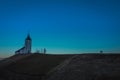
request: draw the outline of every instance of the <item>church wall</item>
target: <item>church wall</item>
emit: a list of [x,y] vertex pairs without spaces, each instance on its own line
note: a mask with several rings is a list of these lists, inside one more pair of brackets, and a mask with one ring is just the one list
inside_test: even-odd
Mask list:
[[25,53],[31,53],[31,41],[29,40],[27,40],[25,46]]

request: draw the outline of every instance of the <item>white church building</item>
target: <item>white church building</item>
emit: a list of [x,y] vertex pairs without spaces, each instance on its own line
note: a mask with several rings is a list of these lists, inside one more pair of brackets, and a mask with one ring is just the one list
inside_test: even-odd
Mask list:
[[27,39],[26,37],[25,42],[24,47],[23,47],[20,49],[16,51],[15,50],[15,54],[30,54],[31,52],[31,46],[32,48],[31,44],[32,46],[32,41],[29,34],[28,33]]

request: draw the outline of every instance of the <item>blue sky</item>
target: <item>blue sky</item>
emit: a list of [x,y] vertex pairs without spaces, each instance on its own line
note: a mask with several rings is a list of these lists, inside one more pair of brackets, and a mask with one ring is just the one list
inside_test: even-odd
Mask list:
[[118,0],[0,0],[0,38],[1,36],[0,43],[0,57],[6,57],[14,54],[14,50],[15,51],[20,48],[24,45],[24,40],[29,32],[32,38],[32,51],[35,53],[36,49],[47,48],[48,53],[57,54],[69,54],[74,53],[95,52],[100,52],[98,51],[102,50],[105,52],[120,52],[120,22],[120,1]]

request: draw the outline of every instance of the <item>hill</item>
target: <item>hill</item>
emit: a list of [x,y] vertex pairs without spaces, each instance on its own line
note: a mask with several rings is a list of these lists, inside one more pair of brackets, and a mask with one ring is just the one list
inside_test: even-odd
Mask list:
[[72,58],[67,60],[56,68],[57,69],[52,70],[47,76],[45,80],[120,80],[120,54],[80,54],[82,55],[77,55],[73,57]]
[[50,70],[55,67],[66,59],[72,56],[73,55],[50,55],[46,54],[48,55],[39,54],[35,53],[37,54],[20,55],[15,55],[11,57],[1,61],[0,64],[0,78],[4,80],[10,80],[8,79],[17,80],[36,80],[34,79],[38,80],[45,76],[49,70]]
[[120,54],[94,54],[90,53],[92,54],[88,54],[70,55],[49,55],[37,54],[19,55],[15,55],[9,58],[0,61],[0,80],[120,80]]

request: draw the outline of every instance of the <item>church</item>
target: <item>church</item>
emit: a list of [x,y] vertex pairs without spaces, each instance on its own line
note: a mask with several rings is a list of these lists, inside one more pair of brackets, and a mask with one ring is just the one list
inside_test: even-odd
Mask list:
[[30,54],[31,53],[31,49],[32,45],[31,47],[32,41],[32,40],[29,34],[28,35],[26,39],[25,38],[25,43],[23,47],[16,51],[15,50],[15,54]]

